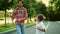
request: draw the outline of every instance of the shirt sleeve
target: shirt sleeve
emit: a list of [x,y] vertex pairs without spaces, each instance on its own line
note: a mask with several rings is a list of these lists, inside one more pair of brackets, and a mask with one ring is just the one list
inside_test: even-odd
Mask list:
[[39,26],[41,30],[45,29],[45,25],[43,23],[39,23],[37,26],[38,28]]
[[45,26],[42,22],[41,24],[41,28],[44,29],[45,29]]
[[25,9],[24,16],[25,19],[29,18],[28,17],[27,9]]

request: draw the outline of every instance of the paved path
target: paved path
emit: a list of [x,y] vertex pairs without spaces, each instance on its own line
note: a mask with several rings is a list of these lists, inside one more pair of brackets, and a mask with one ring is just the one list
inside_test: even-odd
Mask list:
[[[28,28],[26,28],[26,34],[35,34],[35,26],[35,25]],[[8,34],[17,34],[16,31],[14,32]]]
[[60,34],[60,22],[51,22],[46,32],[46,34]]
[[[46,33],[44,34],[60,34],[60,23],[56,22],[45,22],[46,28]],[[26,34],[35,34],[36,30],[35,29],[35,25],[28,28],[26,28]],[[11,34],[17,34],[15,30],[14,32],[8,33]]]

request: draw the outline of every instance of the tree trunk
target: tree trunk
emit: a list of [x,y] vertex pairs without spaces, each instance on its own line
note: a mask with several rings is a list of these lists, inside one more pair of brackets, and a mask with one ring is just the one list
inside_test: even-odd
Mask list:
[[5,28],[6,26],[6,9],[5,11]]
[[31,18],[30,16],[30,21],[32,21]]
[[29,22],[29,19],[27,19],[27,22]]
[[27,24],[29,24],[29,20],[27,18]]

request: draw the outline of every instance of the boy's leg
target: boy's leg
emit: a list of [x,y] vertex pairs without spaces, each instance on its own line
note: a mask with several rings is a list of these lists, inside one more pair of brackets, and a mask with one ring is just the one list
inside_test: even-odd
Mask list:
[[21,34],[21,29],[19,25],[17,24],[16,23],[16,28],[17,34]]
[[25,27],[24,26],[20,26],[21,28],[21,34],[25,34]]

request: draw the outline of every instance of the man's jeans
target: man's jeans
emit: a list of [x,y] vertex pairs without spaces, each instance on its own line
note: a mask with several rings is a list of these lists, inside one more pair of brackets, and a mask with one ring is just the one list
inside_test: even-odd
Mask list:
[[25,34],[25,27],[23,26],[19,26],[16,22],[16,28],[17,34]]

